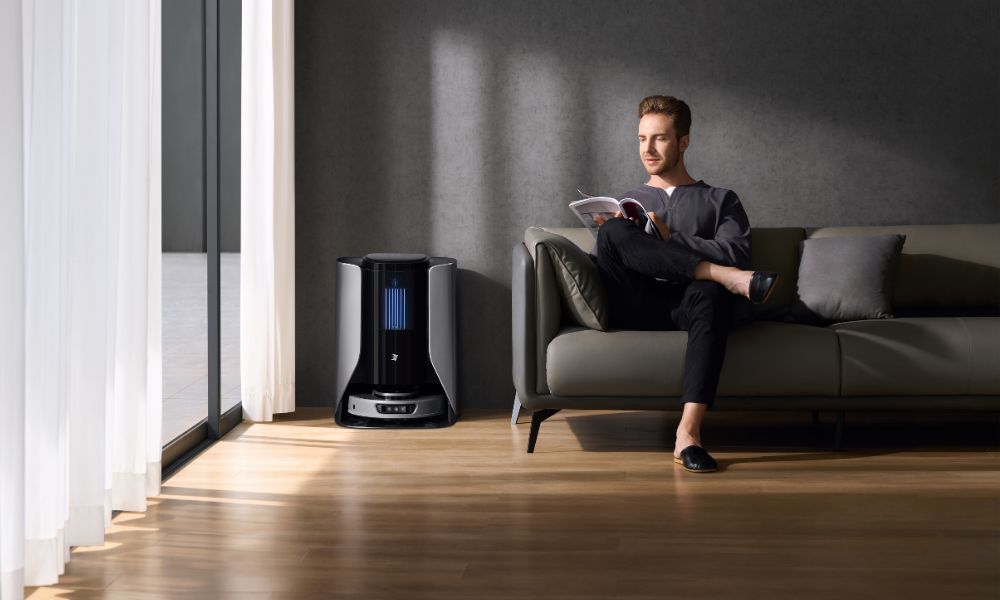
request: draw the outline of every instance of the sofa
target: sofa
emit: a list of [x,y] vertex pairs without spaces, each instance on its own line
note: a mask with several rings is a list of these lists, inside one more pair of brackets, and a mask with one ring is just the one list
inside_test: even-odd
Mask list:
[[[1000,411],[1000,224],[950,225],[795,228],[754,228],[752,234],[752,269],[778,271],[780,278],[768,303],[754,306],[754,320],[730,332],[714,410],[809,410],[837,412],[834,447],[841,450],[845,411],[906,410]],[[559,288],[551,256],[520,241],[514,245],[512,255],[512,320],[514,403],[512,425],[523,409],[532,415],[527,451],[533,453],[542,421],[562,409],[677,410],[679,403],[687,334],[683,331],[598,330],[582,326],[567,310],[568,300]],[[789,308],[797,294],[797,277],[804,240],[840,236],[864,236],[892,233],[906,235],[896,266],[891,294],[893,317],[816,325],[790,321]],[[592,249],[594,237],[582,228],[539,228],[563,236],[585,251]]]

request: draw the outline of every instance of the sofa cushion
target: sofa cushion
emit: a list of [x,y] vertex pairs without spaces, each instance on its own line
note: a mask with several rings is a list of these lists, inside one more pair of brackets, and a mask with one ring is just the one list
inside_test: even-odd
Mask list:
[[602,331],[608,327],[608,304],[603,284],[596,267],[588,254],[576,244],[563,236],[532,226],[525,233],[525,243],[534,259],[539,245],[543,246],[549,255],[556,275],[556,281],[569,312],[577,324]]
[[1000,224],[964,224],[960,225],[924,225],[865,227],[827,227],[808,231],[809,239],[853,235],[868,235],[894,233],[906,235],[906,239],[895,275],[892,304],[895,316],[1000,316]]
[[1000,317],[932,317],[838,323],[832,326],[840,341],[842,372],[842,396],[1000,394],[1000,372],[997,368],[996,357],[1000,355]]
[[892,287],[899,255],[906,237],[897,233],[865,236],[843,236],[807,239],[801,242],[800,260],[796,293],[790,311],[791,319],[802,322],[818,323],[892,317]]
[[[610,330],[603,332],[578,328],[565,329],[549,343],[546,356],[547,383],[552,393],[559,396],[681,396],[687,331],[634,331]],[[733,330],[730,335],[718,393],[724,396],[836,396],[839,388],[839,361],[836,334],[830,329],[797,324],[760,321]]]

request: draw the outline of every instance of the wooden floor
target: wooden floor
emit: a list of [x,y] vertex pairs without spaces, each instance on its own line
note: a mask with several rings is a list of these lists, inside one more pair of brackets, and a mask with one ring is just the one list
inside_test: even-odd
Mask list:
[[30,598],[212,598],[262,600],[313,598],[837,598],[999,598],[1000,592],[1000,422],[997,415],[848,414],[844,452],[832,452],[833,414],[814,429],[809,413],[709,413],[703,443],[721,465],[715,474],[688,474],[670,460],[678,413],[563,411],[543,424],[535,455],[525,453],[529,425],[509,426],[509,414],[494,411],[467,414],[452,428],[437,430],[353,430],[336,427],[324,412],[303,411],[271,424],[242,425],[168,481],[147,514],[120,513],[104,547],[77,549],[59,586],[29,590]]

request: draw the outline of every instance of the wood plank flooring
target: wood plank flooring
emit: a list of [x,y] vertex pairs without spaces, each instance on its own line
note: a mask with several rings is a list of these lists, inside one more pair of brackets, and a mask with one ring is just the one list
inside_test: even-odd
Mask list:
[[543,424],[535,455],[526,454],[528,423],[511,428],[508,413],[488,410],[466,414],[454,427],[438,430],[353,430],[336,427],[325,411],[303,410],[271,424],[243,424],[169,480],[146,514],[122,513],[115,520],[105,547],[78,548],[58,586],[28,590],[31,598],[204,598],[266,600],[310,598],[631,598],[999,598],[1000,592],[1000,421],[997,414],[848,414],[844,452],[832,452],[833,414],[814,429],[809,413],[710,412],[703,430],[703,443],[721,465],[717,474],[690,474],[670,461],[678,413],[562,411]]

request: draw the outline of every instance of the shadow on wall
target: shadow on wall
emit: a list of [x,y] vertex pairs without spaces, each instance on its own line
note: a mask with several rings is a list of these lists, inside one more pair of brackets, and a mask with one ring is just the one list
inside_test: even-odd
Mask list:
[[[474,271],[459,268],[458,273],[458,299],[457,303],[458,345],[457,369],[462,408],[479,408],[485,406],[483,399],[499,399],[502,405],[508,405],[513,401],[514,393],[511,371],[512,353],[510,327],[511,301],[510,286],[499,283]],[[503,321],[490,320],[490,316],[504,313],[508,317]],[[477,332],[480,337],[469,332]]]
[[[416,252],[457,258],[460,269],[459,307],[463,313],[460,343],[466,368],[460,389],[464,406],[508,407],[510,372],[509,250],[529,225],[574,226],[566,205],[580,189],[597,194],[619,194],[645,179],[634,143],[637,100],[650,93],[669,93],[690,101],[694,114],[689,165],[695,177],[738,191],[756,227],[999,221],[1000,163],[1000,44],[994,36],[1000,17],[987,1],[945,6],[935,2],[875,2],[843,8],[842,3],[642,2],[508,2],[492,5],[452,0],[414,4],[400,1],[327,3],[302,0],[296,4],[296,77],[298,390],[302,404],[326,404],[332,389],[334,263],[337,257],[379,252]],[[502,340],[504,357],[492,350]]]

